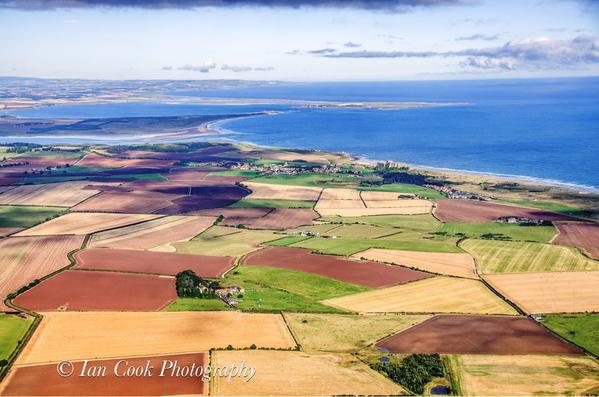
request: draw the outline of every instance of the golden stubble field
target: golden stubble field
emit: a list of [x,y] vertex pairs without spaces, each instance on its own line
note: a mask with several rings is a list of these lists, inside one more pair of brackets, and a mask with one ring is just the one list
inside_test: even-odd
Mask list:
[[245,183],[243,184],[253,192],[244,198],[249,199],[272,199],[295,200],[317,201],[322,191],[322,188],[285,185],[266,184],[258,183]]
[[330,188],[325,188],[322,192],[321,197],[320,195],[320,200],[361,200],[359,191],[352,189]]
[[549,313],[599,311],[599,271],[580,271],[578,272],[554,272],[495,275],[483,276],[484,279],[502,294],[515,303],[527,313]]
[[296,345],[281,315],[267,314],[248,314],[237,312],[64,312],[43,312],[44,317],[38,329],[18,359],[18,364],[28,364],[58,362],[65,360],[78,360],[194,352],[209,350],[213,348],[224,348],[231,344],[234,348],[246,348],[255,343],[258,347],[292,349]]
[[117,186],[118,183],[103,182],[75,181],[70,182],[66,182],[19,186],[0,195],[0,204],[5,205],[29,205],[46,206],[71,207],[99,193],[99,190],[82,190],[83,187],[91,185],[104,185]]
[[224,378],[215,378],[210,384],[210,395],[223,396],[261,396],[265,395],[278,396],[353,395],[393,395],[406,394],[404,389],[381,374],[371,369],[365,364],[348,354],[334,354],[312,355],[295,351],[290,352],[245,350],[246,351],[218,351],[213,353],[211,366],[230,366],[244,361],[246,366],[258,367],[254,376],[249,382],[243,382],[242,378],[234,378],[229,382]]

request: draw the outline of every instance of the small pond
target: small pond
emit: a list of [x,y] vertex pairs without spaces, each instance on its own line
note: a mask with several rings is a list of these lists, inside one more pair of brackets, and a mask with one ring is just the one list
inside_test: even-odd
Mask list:
[[448,390],[446,387],[442,386],[436,386],[431,389],[431,395],[448,395]]

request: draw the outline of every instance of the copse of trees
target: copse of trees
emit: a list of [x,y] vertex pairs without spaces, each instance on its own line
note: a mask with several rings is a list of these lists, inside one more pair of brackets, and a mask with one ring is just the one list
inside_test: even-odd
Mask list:
[[[176,274],[176,288],[178,297],[190,298],[219,299],[219,296],[212,290],[208,290],[208,284],[204,279],[197,275],[191,270],[186,270]],[[214,282],[210,286],[218,286],[218,283]]]
[[424,392],[424,386],[431,381],[433,377],[445,377],[445,367],[441,359],[439,354],[413,354],[405,357],[400,364],[379,363],[372,365],[373,369],[386,374],[396,383],[401,385],[417,395],[422,395]]

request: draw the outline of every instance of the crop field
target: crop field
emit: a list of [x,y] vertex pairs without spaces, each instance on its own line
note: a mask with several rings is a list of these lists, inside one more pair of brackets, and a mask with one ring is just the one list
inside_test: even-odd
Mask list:
[[395,234],[401,231],[397,229],[387,228],[378,227],[369,225],[344,225],[334,229],[330,231],[330,235],[338,236],[338,238],[359,239],[374,239]]
[[[23,179],[24,178],[8,178],[0,177],[0,186],[5,186],[10,185]],[[9,190],[11,189],[6,189]]]
[[414,196],[414,194],[412,193],[387,192],[372,191],[362,191],[360,194],[361,199],[365,201],[380,201],[397,200],[400,195],[405,196]]
[[71,207],[97,194],[100,191],[94,190],[83,190],[82,187],[97,184],[110,184],[85,181],[73,181],[71,182],[52,183],[37,185],[26,185],[17,187],[6,192],[0,195],[0,205],[26,205],[62,207]]
[[284,230],[283,232],[291,234],[292,233],[297,232],[301,233],[302,231],[311,232],[314,234],[318,233],[323,234],[329,232],[340,227],[340,225],[328,224],[319,224],[317,225],[313,225]]
[[[208,353],[192,353],[188,354],[138,357],[124,357],[107,360],[93,360],[93,366],[106,368],[105,377],[70,376],[57,381],[56,364],[14,367],[9,376],[4,382],[4,388],[0,387],[0,394],[7,396],[32,396],[37,395],[78,396],[82,395],[91,396],[118,395],[129,396],[172,395],[207,395],[208,383],[201,381],[201,377],[190,376],[182,377],[170,377],[172,370],[166,370],[163,378],[159,377],[164,360],[174,362],[181,368],[188,367],[208,366]],[[153,376],[137,377],[117,377],[113,370],[121,360],[126,360],[118,366],[120,376],[130,367],[137,368],[141,366],[145,370],[148,360],[153,368],[150,372]],[[73,362],[75,372],[80,373],[84,367],[85,362]],[[92,364],[88,364],[85,368],[90,369]]]
[[192,184],[194,182],[203,181],[207,177],[210,172],[203,172],[180,172],[176,173],[162,174],[164,177],[170,181],[180,182],[185,185]]
[[220,351],[213,353],[211,365],[216,366],[225,366],[244,361],[246,366],[258,367],[253,380],[245,383],[242,378],[233,378],[230,383],[224,378],[215,378],[210,384],[210,394],[222,396],[261,396],[265,395],[278,396],[298,395],[302,396],[327,395],[397,395],[406,393],[403,388],[350,355],[340,354],[310,355],[300,352],[260,351],[244,350],[246,351]]
[[556,229],[551,226],[541,226],[527,227],[516,224],[489,222],[472,223],[468,222],[446,222],[437,232],[446,233],[451,236],[460,233],[471,238],[479,238],[486,234],[500,235],[499,237],[522,241],[531,241],[543,243],[549,243],[552,238],[556,235]]
[[241,264],[248,266],[258,266],[299,271],[314,274],[349,283],[374,288],[381,288],[412,281],[432,277],[430,274],[400,267],[373,262],[358,262],[331,256],[313,254],[310,250],[276,246],[257,251],[242,259]]
[[596,259],[599,259],[599,226],[595,225],[573,224],[561,224],[556,226],[560,232],[551,243],[556,244],[578,247],[584,249],[588,254]]
[[256,183],[244,182],[243,184],[249,188],[252,192],[247,198],[250,199],[271,199],[294,200],[317,201],[322,191],[322,188],[297,186],[279,185],[260,183]]
[[25,228],[0,228],[0,237],[5,237],[23,230]]
[[47,312],[36,333],[17,360],[19,364],[50,363],[65,360],[78,360],[165,354],[177,354],[189,352],[205,351],[214,348],[225,348],[230,344],[235,348],[246,348],[253,344],[262,348],[295,348],[295,343],[285,324],[281,315],[263,314],[246,314],[238,312],[75,312]]
[[171,200],[174,205],[165,208],[156,212],[157,214],[177,215],[193,211],[223,207],[225,207],[237,201],[237,199],[231,198],[217,198],[202,196],[185,196],[187,197],[182,197]]
[[395,199],[393,200],[369,200],[365,202],[367,208],[394,208],[417,207],[424,207],[428,208],[428,213],[432,209],[432,205],[430,201],[417,199]]
[[237,226],[241,223],[244,227],[252,229],[260,229],[277,230],[293,228],[304,225],[312,225],[314,219],[318,218],[318,214],[311,209],[281,209],[277,208],[262,218],[234,218],[230,217],[225,219],[221,224],[227,226]]
[[325,188],[322,192],[321,197],[320,195],[320,200],[356,200],[361,201],[360,191],[349,189],[329,188]]
[[[273,246],[286,246],[299,242],[313,238],[314,237],[308,236],[303,236],[300,235],[296,236],[286,236],[277,240],[272,241],[268,242],[265,242],[264,245]],[[0,228],[0,232],[1,234],[1,230]]]
[[315,301],[354,294],[372,290],[371,288],[348,283],[313,274],[290,270],[272,268],[256,266],[239,266],[232,272],[227,275],[225,283],[240,284],[249,283],[272,287],[305,297],[311,300]]
[[171,216],[160,218],[139,224],[98,233],[93,235],[89,247],[108,248],[135,249],[145,250],[156,249],[173,252],[176,250],[168,244],[180,241],[187,241],[201,233],[211,226],[215,218],[192,217],[182,216]]
[[515,303],[527,313],[553,313],[599,311],[599,271],[589,272],[562,272],[494,275],[484,276],[484,279],[502,294]]
[[429,318],[427,315],[397,315],[375,316],[340,315],[297,313],[284,313],[285,320],[298,343],[303,351],[312,354],[322,352],[355,353],[383,338],[417,324]]
[[321,303],[354,312],[365,313],[389,312],[394,313],[406,312],[411,313],[455,313],[478,314],[516,314],[515,310],[485,287],[482,282],[475,280],[439,276],[429,279],[360,294],[327,300]]
[[543,324],[566,339],[584,348],[597,355],[599,355],[599,328],[599,315],[590,313],[569,313],[565,314],[549,314],[543,315],[544,320]]
[[220,183],[220,184],[209,182],[204,185],[198,185],[190,187],[190,195],[197,196],[240,199],[248,194],[247,190],[232,184],[226,184]]
[[585,355],[582,351],[563,341],[555,336],[532,320],[524,317],[439,315],[425,321],[376,343],[375,347],[387,349],[390,353],[410,354],[419,353],[432,354],[436,353],[443,354],[533,354],[578,356]]
[[228,311],[232,310],[229,306],[219,299],[208,299],[186,298],[179,298],[166,308],[165,307],[164,311]]
[[193,215],[202,216],[217,217],[221,215],[227,218],[233,217],[238,218],[259,218],[263,217],[272,211],[273,208],[251,208],[231,207],[226,208],[219,208],[202,210],[190,212],[186,214],[186,216]]
[[157,215],[137,214],[120,214],[98,213],[70,213],[21,232],[15,236],[38,236],[68,234],[87,234],[109,229],[120,227],[161,217]]
[[51,311],[55,310],[78,311],[157,311],[165,308],[177,299],[174,277],[168,277],[108,272],[78,271],[65,271],[46,280],[15,298],[14,303],[18,306],[34,311]]
[[407,251],[372,249],[356,254],[355,256],[379,262],[393,263],[399,265],[407,267],[413,267],[435,273],[460,277],[471,278],[477,279],[476,270],[474,260],[469,254],[463,253],[435,253]]
[[475,257],[481,274],[493,274],[556,271],[580,271],[599,270],[599,261],[590,260],[575,252],[572,248],[547,244],[523,242],[510,242],[487,240],[476,240],[471,239],[461,242],[460,246]]
[[291,200],[269,199],[250,199],[244,198],[230,205],[228,208],[261,208],[265,209],[280,208],[310,208],[310,209],[314,207],[314,201],[298,200]]
[[89,154],[76,164],[79,166],[98,167],[150,167],[171,166],[174,161],[153,159],[124,159],[108,157],[93,154]]
[[222,227],[218,227],[217,231],[224,229],[229,229],[233,233],[212,237],[212,235],[203,233],[192,241],[172,243],[177,253],[213,256],[220,256],[239,257],[258,249],[262,243],[280,238],[280,236],[276,235],[269,231],[249,230],[245,230]]
[[89,199],[72,208],[71,211],[82,212],[102,212],[125,213],[141,213],[148,214],[172,205],[171,200],[181,197],[181,195],[165,194],[155,192],[134,191],[126,193],[104,192]]
[[45,221],[48,218],[52,218],[58,215],[62,215],[65,210],[64,208],[56,207],[19,206],[12,206],[0,206],[0,228],[11,228],[30,227]]
[[[256,176],[257,172],[249,170],[250,175],[243,176],[243,174],[238,176],[230,175],[219,175],[222,173],[212,173],[206,176],[205,181],[220,182],[230,182],[228,183],[242,182],[246,180],[251,179]],[[240,171],[240,173],[243,173],[244,171]]]
[[551,221],[580,221],[580,218],[570,216],[538,209],[533,209],[472,200],[433,200],[437,207],[433,212],[442,222],[495,222],[498,218],[508,216],[514,216],[522,218],[550,220]]
[[452,356],[452,365],[458,374],[460,386],[463,395],[472,396],[493,396],[502,395],[519,396],[550,395],[567,396],[596,394],[599,387],[599,366],[597,362],[587,357],[565,357],[526,355],[528,356],[478,355]]
[[26,319],[15,315],[11,315],[0,313],[0,360],[8,359],[18,345],[18,343],[27,331],[32,322],[32,319]]
[[242,177],[245,179],[250,179],[256,177],[260,173],[259,171],[239,170],[225,170],[227,171],[222,171],[212,172],[209,176],[210,178],[231,177]]
[[358,217],[324,217],[318,220],[326,222],[340,222],[346,224],[366,224],[376,226],[391,228],[397,228],[422,232],[433,232],[443,224],[429,214],[422,214],[420,215],[378,215]]
[[70,263],[67,257],[67,253],[80,247],[83,241],[83,236],[52,236],[48,237],[19,238],[13,237],[0,239],[0,310],[8,310],[3,303],[7,294],[15,292],[20,288],[32,282],[66,266]]
[[345,200],[323,199],[321,198],[316,204],[314,208],[320,212],[321,210],[338,209],[361,209],[366,208],[362,200],[351,200],[347,199]]
[[343,208],[319,209],[318,211],[322,217],[330,217],[334,216],[345,217],[358,217],[378,215],[414,215],[430,213],[431,206],[429,205],[386,208]]

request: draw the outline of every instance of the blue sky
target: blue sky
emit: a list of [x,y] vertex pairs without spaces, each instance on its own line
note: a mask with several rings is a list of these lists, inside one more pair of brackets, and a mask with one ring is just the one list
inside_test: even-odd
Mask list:
[[308,81],[345,81],[591,76],[599,75],[599,6],[597,1],[524,0],[516,1],[401,0],[372,2],[256,0],[249,6],[223,6],[236,0],[20,0],[0,0],[0,75],[48,78],[137,79],[230,79]]

